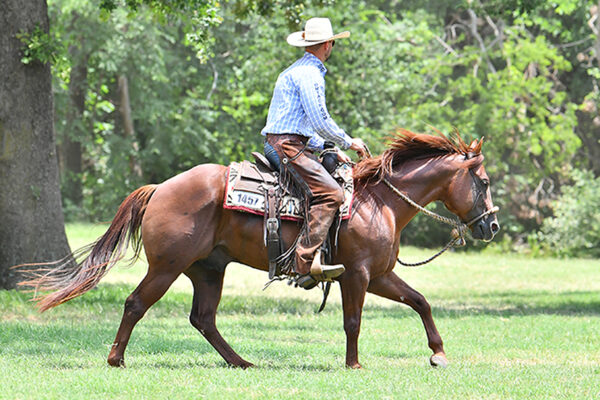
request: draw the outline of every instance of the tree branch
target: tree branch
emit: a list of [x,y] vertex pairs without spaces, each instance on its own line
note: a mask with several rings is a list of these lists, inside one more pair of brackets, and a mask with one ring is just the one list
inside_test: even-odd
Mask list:
[[212,95],[216,89],[217,87],[218,76],[219,76],[217,69],[216,69],[214,64],[211,59],[208,59],[208,63],[209,63],[213,71],[213,80],[211,88],[208,94],[207,93],[206,101],[209,101]]
[[470,31],[473,36],[477,41],[484,56],[487,62],[490,72],[494,74],[497,72],[488,55],[487,50],[484,43],[482,38],[477,30],[477,16],[473,10],[469,8],[468,12],[470,17],[469,26]]
[[448,44],[442,39],[439,36],[435,35],[434,36],[434,37],[447,51],[455,56],[455,57],[460,58],[459,54]]

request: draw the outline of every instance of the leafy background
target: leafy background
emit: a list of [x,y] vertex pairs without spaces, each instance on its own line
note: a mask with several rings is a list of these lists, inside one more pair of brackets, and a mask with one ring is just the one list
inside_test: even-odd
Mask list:
[[[245,158],[261,147],[261,135],[276,76],[302,53],[284,42],[288,32],[302,29],[303,20],[316,15],[330,17],[335,28],[351,30],[351,39],[340,41],[327,65],[327,100],[331,114],[346,131],[365,140],[375,153],[385,149],[385,139],[400,127],[423,132],[449,132],[456,127],[466,139],[485,136],[486,164],[503,229],[496,246],[501,250],[596,256],[600,228],[595,197],[600,187],[600,116],[598,111],[600,27],[597,2],[587,0],[535,1],[515,0],[497,1],[266,1],[185,2],[49,0],[51,31],[48,46],[28,45],[53,62],[56,123],[65,214],[69,220],[110,220],[118,204],[132,189],[144,183],[159,182],[202,162],[227,163]],[[418,216],[403,238],[409,244],[434,247],[445,241],[448,233]],[[122,84],[126,78],[134,131],[127,131],[123,117]],[[562,239],[583,234],[582,241]]]

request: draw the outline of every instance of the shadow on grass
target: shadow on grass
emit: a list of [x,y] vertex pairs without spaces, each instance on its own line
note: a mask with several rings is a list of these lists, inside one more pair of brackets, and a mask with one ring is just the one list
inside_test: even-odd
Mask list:
[[[27,323],[3,323],[0,339],[0,356],[9,358],[22,357],[29,359],[37,359],[37,363],[54,370],[79,370],[107,366],[106,359],[116,327],[107,324],[81,323],[75,326],[70,322],[54,323],[50,325],[39,325]],[[191,368],[233,368],[220,358],[215,350],[194,328],[186,329],[179,325],[166,325],[158,323],[151,323],[138,329],[126,355],[126,364],[134,368],[155,368],[175,370],[183,370]],[[236,338],[235,331],[230,327],[226,330],[225,335],[234,348],[240,347],[239,355],[256,363],[256,368],[268,371],[279,371],[283,368],[295,370],[325,372],[339,369],[338,365],[329,365],[311,356],[306,361],[297,359],[299,351],[294,345],[284,341],[278,341],[278,325],[262,324],[262,334]],[[272,342],[264,338],[273,338]]]
[[562,292],[540,291],[529,292],[515,291],[507,291],[505,292],[494,292],[490,294],[470,295],[467,303],[456,305],[443,305],[438,308],[439,312],[446,313],[450,316],[456,316],[460,317],[475,314],[497,315],[506,317],[515,316],[548,315],[579,316],[600,316],[600,292],[590,291],[568,291]]
[[[433,297],[430,302],[435,313],[450,317],[463,317],[471,315],[484,315],[517,316],[542,314],[559,315],[577,315],[600,316],[600,292],[588,291],[568,291],[564,292],[542,291],[495,291],[487,293],[466,293],[463,302],[460,296],[454,294],[452,298]],[[260,314],[316,315],[321,302],[303,301],[292,298],[276,298],[258,295],[242,296],[229,296],[222,297],[218,310],[219,315],[244,314]],[[122,285],[109,285],[114,287],[101,289],[77,299],[84,304],[94,305],[99,303],[114,304],[121,313],[123,303],[132,288]],[[184,293],[168,293],[165,297],[153,307],[159,311],[180,310],[184,304],[186,312],[191,308],[192,296]],[[369,305],[365,306],[365,313],[383,313],[398,312],[402,315],[414,312],[408,306],[390,301],[390,306]],[[341,304],[328,304],[321,314],[325,315],[341,312]]]
[[[494,291],[487,293],[466,293],[463,298],[458,294],[442,297],[432,296],[428,299],[436,316],[456,318],[472,315],[525,316],[542,314],[574,316],[600,316],[600,293],[592,291],[572,291],[562,292],[540,291]],[[294,315],[316,315],[320,302],[255,295],[247,296],[228,296],[222,297],[218,310],[218,315],[256,315],[271,314]],[[129,285],[119,284],[106,284],[51,311],[47,315],[56,312],[58,316],[74,316],[96,318],[101,314],[105,319],[109,313],[111,320],[113,314],[122,315],[124,301],[133,289]],[[166,293],[166,295],[150,309],[157,316],[171,315],[175,318],[180,315],[187,315],[191,307],[192,297],[189,293]],[[32,296],[27,293],[12,291],[0,291],[0,317],[3,313],[14,315],[34,313],[34,305],[27,300]],[[414,312],[408,306],[390,301],[389,306],[373,305],[365,306],[363,318],[378,318],[382,315],[387,316],[402,317]],[[341,305],[329,303],[321,315],[337,314],[341,312]]]
[[[293,298],[279,298],[275,299],[272,297],[255,295],[253,296],[223,296],[220,302],[218,310],[219,314],[256,314],[275,313],[296,315],[301,314],[315,314],[320,304],[315,302],[298,300]],[[125,300],[135,288],[133,286],[122,284],[104,284],[83,295],[48,311],[45,315],[68,313],[70,311],[85,310],[91,313],[104,312],[115,312],[122,313]],[[12,290],[10,291],[0,291],[0,317],[3,313],[36,312],[35,304],[29,301],[32,297],[31,293]],[[188,314],[192,304],[192,295],[187,293],[173,292],[169,292],[150,309],[161,315],[165,312],[173,313],[174,311],[178,313],[183,310]],[[332,307],[328,306],[323,313],[332,312]]]
[[[582,291],[580,292],[566,292],[558,294],[540,293],[525,295],[521,292],[515,293],[498,293],[491,296],[471,296],[463,302],[457,301],[448,302],[443,300],[436,299],[430,302],[434,317],[455,318],[462,318],[471,316],[486,315],[505,317],[545,315],[580,316],[600,316],[600,293]],[[414,311],[407,306],[399,305],[398,307],[366,306],[363,313],[363,319],[378,319],[383,314],[387,317],[405,317]]]

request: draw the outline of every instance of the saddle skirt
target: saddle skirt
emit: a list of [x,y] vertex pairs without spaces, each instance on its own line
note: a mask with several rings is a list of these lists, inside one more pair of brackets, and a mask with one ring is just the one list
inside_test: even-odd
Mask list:
[[[265,216],[266,193],[269,189],[277,187],[279,191],[279,174],[271,169],[266,160],[260,155],[253,153],[258,162],[254,163],[245,160],[241,162],[233,162],[229,165],[224,203],[224,208]],[[342,187],[344,195],[344,201],[339,211],[342,219],[349,219],[351,210],[354,188],[351,165],[340,164],[332,175]],[[286,191],[281,198],[279,210],[281,219],[300,221],[304,218],[303,212],[304,208],[301,200],[291,195]]]

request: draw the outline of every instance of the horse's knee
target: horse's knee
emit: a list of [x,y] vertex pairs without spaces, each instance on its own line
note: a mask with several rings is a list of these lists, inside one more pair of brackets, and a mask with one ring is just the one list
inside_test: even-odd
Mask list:
[[205,335],[205,333],[214,329],[215,327],[215,322],[214,317],[209,316],[205,315],[201,315],[196,313],[191,313],[189,318],[191,325],[195,327],[201,334]]
[[344,322],[344,329],[347,336],[358,336],[360,331],[360,319],[358,318],[347,318]]
[[138,320],[142,318],[146,311],[146,308],[141,301],[138,296],[132,294],[126,299],[124,307],[124,316],[136,320]]
[[420,313],[424,312],[426,313],[430,313],[431,311],[431,307],[423,295],[419,294],[413,299],[413,305],[415,309],[416,310]]

